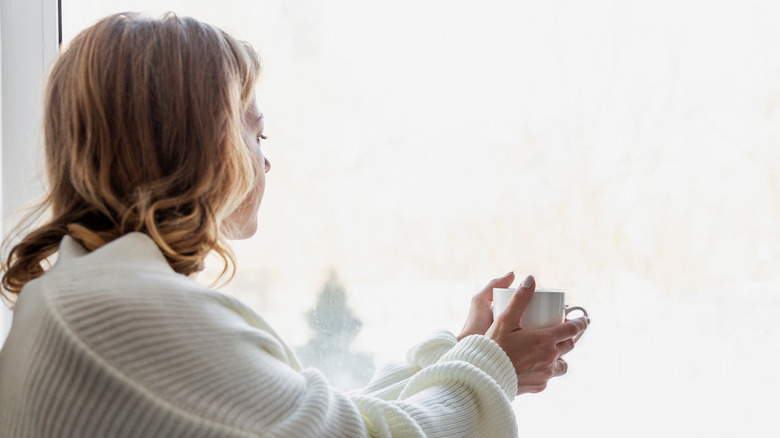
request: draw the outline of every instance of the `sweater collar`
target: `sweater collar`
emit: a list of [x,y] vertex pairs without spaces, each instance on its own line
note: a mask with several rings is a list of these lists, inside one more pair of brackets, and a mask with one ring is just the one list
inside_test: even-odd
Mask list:
[[52,268],[54,269],[86,263],[93,264],[124,264],[158,270],[173,271],[166,259],[156,244],[148,235],[138,232],[130,232],[90,252],[69,235],[65,235],[60,244],[57,260]]

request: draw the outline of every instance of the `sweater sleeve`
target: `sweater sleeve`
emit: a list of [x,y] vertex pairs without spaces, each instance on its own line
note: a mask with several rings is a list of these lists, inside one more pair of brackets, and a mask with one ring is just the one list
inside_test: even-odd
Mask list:
[[424,368],[434,364],[457,344],[457,340],[451,332],[441,331],[432,334],[429,338],[418,344],[408,351],[405,362],[391,362],[386,364],[376,372],[367,386],[352,393],[388,400],[392,400],[397,398],[411,377]]
[[152,298],[134,286],[130,291],[117,287],[109,293],[87,296],[62,290],[50,300],[48,342],[58,346],[44,362],[61,371],[38,383],[50,393],[63,395],[42,400],[49,412],[70,409],[66,406],[95,406],[61,417],[66,424],[46,424],[47,430],[62,430],[80,436],[160,436],[360,437],[516,437],[516,423],[510,404],[517,386],[511,362],[496,343],[482,336],[472,336],[456,343],[453,334],[439,333],[411,349],[404,364],[385,367],[365,389],[347,394],[331,387],[318,369],[302,369],[294,354],[263,320],[238,301],[215,292],[173,284],[166,289],[156,282]]
[[[324,428],[315,432],[324,436],[348,436],[343,421],[354,417],[336,413],[340,408],[352,414],[356,412],[365,423],[367,435],[386,437],[406,436],[413,437],[516,437],[517,426],[510,403],[516,395],[517,381],[511,361],[498,344],[483,336],[470,336],[458,342],[452,333],[441,330],[408,351],[405,363],[390,364],[379,371],[365,388],[346,394],[330,388],[325,377],[316,369],[307,369],[302,372],[310,387],[322,388],[312,392],[307,391],[306,398],[311,397],[311,405],[327,406],[326,401],[333,403],[331,408],[323,410],[325,417],[315,422]],[[304,416],[293,416],[278,426],[278,436],[293,436],[301,425],[311,423],[309,409],[303,409]],[[243,309],[243,315],[250,314],[249,322],[255,325],[264,325],[261,319]],[[329,426],[326,411],[331,411],[334,420]]]
[[[346,394],[329,386],[327,380],[318,370],[311,368],[301,371],[310,389],[304,392],[305,409],[299,409],[283,422],[274,425],[275,436],[364,436],[397,437],[515,437],[517,428],[511,405],[517,390],[517,381],[511,361],[497,344],[485,336],[470,336],[458,343],[453,333],[442,331],[434,334],[408,351],[405,363],[390,364],[379,371],[365,388]],[[238,302],[233,304],[250,324],[268,329],[262,320]],[[321,417],[313,421],[312,413],[318,405],[322,411]],[[354,424],[354,418],[360,418],[364,424]],[[280,344],[285,344],[274,334]]]
[[423,369],[440,362],[465,361],[473,364],[488,374],[499,385],[511,402],[515,397],[517,386],[517,381],[510,360],[499,346],[487,338],[479,336],[469,336],[459,343],[454,335],[447,331],[440,331],[432,334],[429,338],[410,349],[407,354],[407,362],[392,362],[387,364],[377,372],[366,387],[352,392],[360,395],[373,397],[385,400],[397,399],[412,377]]
[[424,348],[436,346],[436,339],[451,337],[451,342],[456,341],[452,334],[443,333],[410,350],[408,364],[385,367],[364,390],[354,394],[354,401],[367,423],[373,436],[395,436],[396,430],[406,431],[402,436],[441,437],[512,437],[517,435],[517,426],[510,404],[517,392],[517,382],[511,362],[501,348],[491,340],[483,336],[469,336],[446,351],[440,343],[438,348]]

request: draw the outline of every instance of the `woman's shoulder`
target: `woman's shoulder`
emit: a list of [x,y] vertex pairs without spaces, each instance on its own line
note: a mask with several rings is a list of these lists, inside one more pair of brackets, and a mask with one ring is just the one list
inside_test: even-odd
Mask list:
[[186,338],[189,344],[207,343],[219,338],[254,337],[260,345],[289,360],[291,356],[281,340],[259,315],[235,298],[202,285],[194,280],[172,270],[152,240],[142,235],[123,237],[92,252],[87,252],[74,241],[63,241],[60,257],[54,267],[41,277],[29,283],[19,296],[16,309],[20,314],[35,313],[40,318],[50,320],[86,345],[103,355],[112,355],[111,351],[119,351],[117,345],[147,345],[153,339],[159,348],[174,350],[182,348],[181,339]]
[[235,299],[205,286],[190,278],[174,271],[152,239],[141,233],[130,233],[91,252],[87,251],[73,239],[66,236],[62,241],[55,265],[42,276],[26,285],[19,298],[16,306],[24,307],[26,301],[34,300],[58,314],[65,320],[76,325],[89,321],[93,325],[96,320],[113,319],[122,322],[131,317],[143,321],[156,320],[173,322],[191,318],[200,320],[202,326],[210,321],[214,323],[224,323],[237,316],[243,316],[247,308]]
[[208,288],[200,285],[195,281],[172,270],[156,244],[147,235],[140,233],[130,233],[93,251],[89,252],[68,235],[63,238],[54,266],[42,276],[26,285],[19,299],[32,292],[45,294],[48,298],[56,301],[72,299],[93,301],[93,305],[98,305],[105,300],[113,301],[125,297],[133,301],[144,299],[152,300],[166,295],[182,293],[209,293]]

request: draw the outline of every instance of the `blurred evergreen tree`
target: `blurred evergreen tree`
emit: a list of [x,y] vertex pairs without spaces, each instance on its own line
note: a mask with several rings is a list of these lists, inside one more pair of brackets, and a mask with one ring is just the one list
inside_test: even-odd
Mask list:
[[328,279],[325,283],[314,308],[308,315],[308,324],[315,333],[309,343],[298,349],[297,354],[304,366],[311,366],[319,369],[326,375],[332,385],[343,390],[355,389],[367,384],[374,371],[373,354],[354,351],[350,346],[362,327],[362,323],[347,306],[347,297],[345,289],[339,281],[335,271],[331,271]]

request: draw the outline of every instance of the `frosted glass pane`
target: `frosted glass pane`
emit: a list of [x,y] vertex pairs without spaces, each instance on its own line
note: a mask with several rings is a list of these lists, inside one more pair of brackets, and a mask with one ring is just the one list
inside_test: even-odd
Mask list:
[[[780,53],[780,4],[769,1],[606,1],[582,2],[285,0],[168,1],[165,8],[219,25],[257,46],[264,59],[264,74],[258,93],[269,139],[263,147],[272,164],[255,239],[235,243],[240,273],[225,290],[243,299],[265,317],[290,344],[301,349],[316,337],[308,318],[333,271],[345,295],[344,306],[361,324],[349,347],[380,362],[401,358],[412,343],[439,327],[459,331],[471,296],[491,278],[513,269],[520,276],[533,272],[541,286],[567,289],[569,302],[586,306],[594,323],[569,359],[569,375],[554,380],[543,394],[522,397],[514,404],[527,436],[555,436],[574,429],[582,436],[656,436],[671,429],[694,436],[764,436],[780,422],[771,410],[780,403],[774,368],[780,353],[780,334],[769,309],[780,304]],[[104,14],[124,10],[162,11],[155,1],[63,0],[65,39]]]

